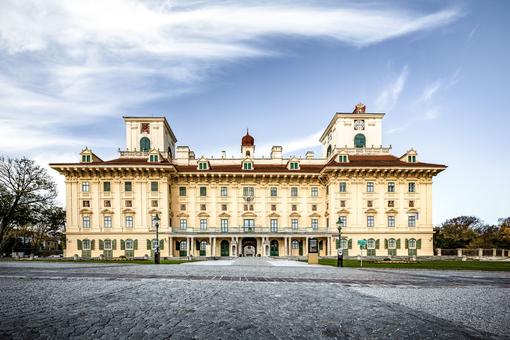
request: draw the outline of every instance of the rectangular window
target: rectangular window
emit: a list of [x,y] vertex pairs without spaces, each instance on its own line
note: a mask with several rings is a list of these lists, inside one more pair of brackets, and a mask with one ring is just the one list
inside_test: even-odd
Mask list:
[[158,207],[158,200],[152,200],[151,203],[151,207]]
[[243,187],[243,196],[246,197],[253,197],[254,195],[254,188],[252,187]]
[[414,207],[414,202],[415,201],[411,200],[409,202],[409,207]]
[[346,191],[347,183],[345,182],[340,182],[339,189],[340,192],[345,193]]
[[388,192],[395,192],[395,183],[393,182],[388,182]]
[[367,182],[367,192],[374,192],[374,182]]
[[222,204],[221,207],[222,212],[223,211],[227,211],[227,204]]
[[372,200],[368,200],[367,203],[367,207],[373,207],[373,201]]
[[90,207],[90,201],[88,200],[84,200],[83,203],[83,207]]
[[340,207],[345,207],[346,205],[346,201],[345,200],[341,200],[340,203]]
[[86,239],[82,241],[82,249],[85,250],[91,250],[91,241],[87,239]]
[[367,227],[374,227],[374,216],[367,216]]
[[206,204],[201,204],[200,207],[201,212],[202,211],[206,211]]
[[271,187],[270,190],[270,196],[273,197],[277,197],[277,187]]
[[180,206],[180,210],[183,211],[187,210],[186,209],[186,204],[181,204]]
[[408,182],[408,190],[410,193],[414,193],[416,188],[415,184],[414,182],[410,182],[409,184]]
[[185,197],[186,195],[186,187],[179,187],[179,196],[181,197]]
[[388,216],[388,227],[395,227],[395,216]]
[[253,232],[254,230],[255,224],[255,220],[253,219],[244,219],[243,222],[244,231],[247,232]]
[[132,207],[132,200],[126,200],[125,203],[125,207]]
[[297,205],[293,204],[291,207],[292,212],[293,211],[297,211]]
[[110,192],[111,190],[111,183],[109,182],[103,182],[103,191],[106,192]]
[[318,205],[314,204],[312,206],[312,211],[317,211],[317,206]]
[[311,227],[313,230],[317,230],[318,228],[318,219],[314,218],[312,219],[311,220]]
[[318,197],[318,187],[312,187],[311,190],[311,196],[314,197]]
[[277,206],[274,204],[272,205],[271,206],[271,211],[276,211],[277,210]]
[[132,190],[132,182],[128,181],[129,182],[125,182],[124,185],[124,191],[127,192],[131,192]]
[[278,230],[278,220],[276,219],[271,219],[270,222],[271,232],[277,232]]
[[153,192],[157,192],[158,190],[158,182],[151,182],[151,191]]
[[152,162],[158,162],[159,160],[159,159],[158,155],[152,154],[154,155],[150,155],[149,157],[149,161]]
[[298,195],[298,188],[296,187],[291,187],[291,197],[297,197]]
[[133,240],[129,239],[125,241],[125,249],[128,250],[133,250],[134,246],[133,244]]
[[388,203],[388,207],[394,207],[394,201],[393,200],[389,200]]
[[292,230],[297,230],[299,226],[298,219],[291,219],[291,226]]
[[208,164],[205,162],[200,162],[199,165],[199,170],[207,170],[208,168]]
[[204,231],[205,230],[207,229],[207,219],[200,219],[200,230]]
[[111,207],[111,201],[109,200],[105,200],[104,203],[104,207]]
[[221,187],[220,189],[220,193],[221,197],[227,197],[228,193],[228,191],[227,187]]
[[112,226],[112,217],[110,216],[104,216],[104,228],[111,228]]
[[89,155],[82,155],[82,162],[90,162],[91,160],[91,156]]
[[201,197],[203,197],[207,196],[207,188],[205,187],[200,187],[199,189],[199,193]]
[[180,230],[187,230],[187,219],[180,219]]
[[248,162],[245,162],[243,165],[243,169],[246,170],[252,170],[252,163]]
[[90,228],[90,216],[83,216],[82,219],[83,228]]
[[126,216],[125,219],[125,224],[126,228],[132,228],[133,226],[133,216]]
[[228,232],[228,219],[221,219],[220,224],[221,232]]
[[415,215],[411,215],[409,216],[408,217],[408,226],[411,227],[416,227],[416,217]]
[[82,192],[89,192],[90,187],[89,182],[82,182]]
[[104,240],[104,250],[112,250],[112,241],[108,239],[106,240]]

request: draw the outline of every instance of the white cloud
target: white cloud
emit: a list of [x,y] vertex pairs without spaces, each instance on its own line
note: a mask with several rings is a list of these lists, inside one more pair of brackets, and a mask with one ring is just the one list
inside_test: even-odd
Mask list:
[[418,100],[420,102],[426,102],[430,101],[435,94],[441,89],[442,85],[441,81],[438,80],[434,82],[428,85],[427,85],[422,94]]
[[397,103],[400,96],[404,88],[408,75],[408,65],[405,65],[400,72],[393,82],[389,83],[380,93],[377,97],[375,101],[376,109],[381,111],[388,112],[392,110]]
[[[420,13],[389,7],[369,8],[349,5],[321,6],[308,1],[286,2],[267,1],[234,3],[225,1],[134,1],[130,0],[88,1],[69,0],[25,1],[5,0],[0,3],[0,119],[4,124],[4,136],[9,136],[9,140],[0,142],[0,148],[22,151],[45,145],[63,144],[72,147],[83,143],[87,136],[73,137],[55,136],[55,130],[119,115],[146,102],[192,92],[212,67],[241,58],[252,58],[278,55],[277,47],[271,45],[271,37],[304,38],[326,38],[357,47],[362,47],[416,32],[427,31],[450,23],[462,15],[458,9],[452,8],[430,13]],[[397,101],[407,76],[407,66],[401,76],[381,101],[391,106]]]

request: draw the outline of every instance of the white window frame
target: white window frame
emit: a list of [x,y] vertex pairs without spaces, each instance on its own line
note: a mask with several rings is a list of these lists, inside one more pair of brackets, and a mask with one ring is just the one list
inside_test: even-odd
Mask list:
[[292,230],[298,230],[299,228],[299,219],[295,218],[291,219],[291,226]]
[[91,250],[91,240],[87,239],[84,239],[82,242],[82,250]]
[[417,243],[416,239],[413,238],[408,240],[408,248],[411,249],[417,249]]
[[134,250],[134,241],[131,239],[127,239],[125,242],[125,250]]
[[83,228],[90,228],[91,226],[91,219],[89,215],[85,215],[87,216],[82,216],[82,222]]
[[339,185],[339,192],[343,193],[347,192],[347,182],[340,182]]
[[342,223],[343,225],[343,227],[347,227],[347,216],[340,216],[340,221],[344,223]]
[[416,215],[409,215],[408,218],[408,227],[412,228],[416,227],[416,222],[417,220]]
[[182,252],[183,251],[187,251],[187,242],[186,240],[182,240],[181,242],[180,240],[179,247]]
[[276,187],[271,187],[270,190],[270,196],[273,197],[277,197],[278,193],[278,188]]
[[298,197],[299,194],[298,187],[291,187],[291,197]]
[[293,240],[291,244],[292,249],[299,249],[299,241],[295,240]]
[[392,215],[390,216],[388,216],[388,227],[394,228],[396,224],[396,217]]
[[220,231],[223,232],[228,232],[228,219],[221,219],[220,222]]
[[394,193],[396,189],[395,182],[388,182],[387,189],[389,193]]
[[374,182],[367,182],[367,191],[368,193],[372,193],[375,192],[375,186]]
[[408,192],[411,193],[415,193],[416,191],[416,183],[414,182],[409,182],[408,185]]
[[372,228],[375,226],[375,216],[371,215],[368,215],[367,218],[367,227]]
[[271,219],[270,220],[270,231],[273,232],[277,232],[278,230],[278,219],[273,218]]
[[200,219],[200,230],[202,231],[207,230],[207,219]]
[[396,239],[392,238],[388,239],[388,249],[396,249],[396,243],[397,243]]
[[319,192],[318,187],[315,186],[311,188],[311,197],[317,197],[319,196]]
[[159,244],[158,245],[158,240],[154,239],[153,238],[151,242],[152,246],[152,250],[154,251],[158,248]]
[[106,250],[112,250],[112,240],[110,239],[106,239],[105,241],[104,239],[103,245],[103,249]]
[[134,217],[131,215],[127,215],[129,216],[125,216],[125,227],[128,228],[133,228],[134,224]]
[[180,230],[187,230],[187,219],[183,218],[181,218],[180,220],[179,227],[180,225]]
[[110,215],[108,215],[103,217],[103,227],[106,228],[112,228],[112,216]]
[[82,192],[86,192],[86,193],[90,192],[90,183],[87,181],[80,183],[82,184],[81,189],[82,187]]
[[227,197],[228,195],[228,188],[226,187],[221,187],[220,190],[220,196],[223,197]]
[[317,230],[319,226],[319,220],[316,218],[312,218],[311,221],[311,226],[312,230]]
[[376,247],[376,243],[375,239],[371,238],[367,240],[367,249],[375,249]]

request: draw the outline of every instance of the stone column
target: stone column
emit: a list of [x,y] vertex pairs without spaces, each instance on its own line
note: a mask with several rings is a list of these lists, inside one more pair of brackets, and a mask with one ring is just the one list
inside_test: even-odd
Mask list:
[[493,257],[496,257],[496,248],[493,248]]
[[168,245],[169,256],[171,257],[175,256],[173,254],[173,238],[171,235],[169,238],[169,247]]
[[288,256],[288,248],[287,237],[284,237],[284,256]]
[[481,249],[478,249],[478,253],[480,259],[481,258],[483,257],[483,249],[479,248]]
[[442,256],[441,253],[441,248],[437,248],[436,250],[437,254],[437,256]]
[[458,256],[458,257],[462,257],[462,250],[460,247],[458,250],[457,248]]
[[212,256],[216,256],[216,237],[213,237],[213,245]]
[[209,243],[210,255],[208,256],[214,256],[213,253],[213,249],[212,236],[210,236],[209,239]]
[[194,258],[195,254],[195,246],[194,237],[191,237],[191,242],[190,240],[191,249],[190,247],[191,253],[191,254]]
[[308,254],[308,243],[309,237],[307,236],[305,240],[304,249],[304,254],[302,255],[307,256]]

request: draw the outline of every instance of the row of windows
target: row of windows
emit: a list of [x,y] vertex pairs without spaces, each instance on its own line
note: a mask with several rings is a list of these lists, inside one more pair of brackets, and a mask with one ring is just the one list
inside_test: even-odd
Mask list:
[[[408,227],[416,227],[417,217],[416,215],[409,215],[408,218]],[[387,217],[387,226],[390,227],[395,227],[396,223],[396,217],[391,215]],[[367,224],[366,222],[367,227],[374,227],[375,225],[375,216],[371,215],[367,215]],[[347,217],[345,216],[340,216],[340,222],[342,227],[347,227]]]
[[[254,187],[243,187],[243,197],[253,197],[255,191]],[[220,197],[228,197],[228,187],[220,187]],[[269,191],[271,197],[278,197],[278,187],[271,187]],[[319,197],[319,191],[318,187],[311,187],[311,197]],[[201,186],[203,187],[199,187],[199,195],[203,197],[207,196],[207,187]],[[179,196],[183,197],[187,196],[187,187],[179,187]],[[298,197],[299,192],[297,187],[291,187],[291,197]]]
[[[243,228],[247,231],[252,231],[255,226],[255,219],[243,219]],[[228,219],[220,219],[220,228],[221,232],[228,232],[229,221]],[[270,228],[271,232],[278,232],[278,219],[270,219]],[[187,230],[188,226],[188,220],[185,218],[181,218],[179,222],[179,226],[180,230]],[[199,224],[201,231],[207,230],[208,223],[208,219],[200,219]],[[319,220],[315,218],[311,218],[311,228],[317,231],[319,224]],[[299,229],[299,219],[291,219],[291,229],[295,230]]]
[[[391,208],[395,207],[395,201],[393,200],[389,200],[387,201],[387,205],[390,209]],[[368,208],[372,208],[374,205],[372,200],[368,200],[367,202],[367,206]],[[414,200],[409,200],[408,202],[408,206],[411,207],[415,207]],[[340,203],[340,207],[346,207],[346,202],[345,200],[341,200]]]
[[[384,240],[384,248],[392,250],[400,249],[401,245],[400,246],[401,240],[399,239],[392,238]],[[408,249],[421,249],[421,239],[417,240],[413,238],[409,239],[406,239],[405,248]],[[379,240],[374,239],[370,237],[367,241],[367,249],[370,250],[379,249],[380,245],[379,244]],[[350,249],[352,246],[352,240],[342,239],[340,246],[337,239],[337,247],[341,247],[343,249]],[[390,255],[396,255],[396,250],[394,253],[390,253]]]
[[[396,187],[395,182],[388,182],[387,185],[387,192],[392,193],[396,192]],[[373,182],[367,182],[366,191],[369,192],[375,192],[375,183]],[[412,193],[416,192],[416,183],[414,182],[409,182],[408,185],[408,192]],[[339,185],[339,191],[342,192],[347,192],[347,182],[340,182]]]
[[[132,183],[131,181],[127,181],[125,182],[124,183],[124,191],[127,192],[132,192]],[[103,181],[103,192],[110,192],[111,190],[111,182],[109,182],[105,181],[104,183]],[[89,192],[90,190],[90,183],[88,182],[82,182],[81,184],[82,188],[82,192]],[[151,181],[153,182],[150,182],[151,190],[153,192],[157,192],[159,187],[159,183],[155,181]]]
[[[245,204],[243,205],[244,211],[253,211],[254,209],[254,205],[252,204]],[[184,204],[180,204],[180,210],[182,211],[186,211],[188,205]],[[207,205],[205,204],[200,204],[200,210],[203,211],[207,211]],[[221,204],[221,210],[223,211],[227,211],[228,209],[228,205],[226,204]],[[311,210],[313,211],[317,211],[318,209],[318,205],[316,204],[312,204],[311,206]],[[291,207],[291,211],[296,211],[298,210],[298,206],[296,204],[292,204]],[[271,207],[271,211],[277,211],[277,205],[272,203]]]

